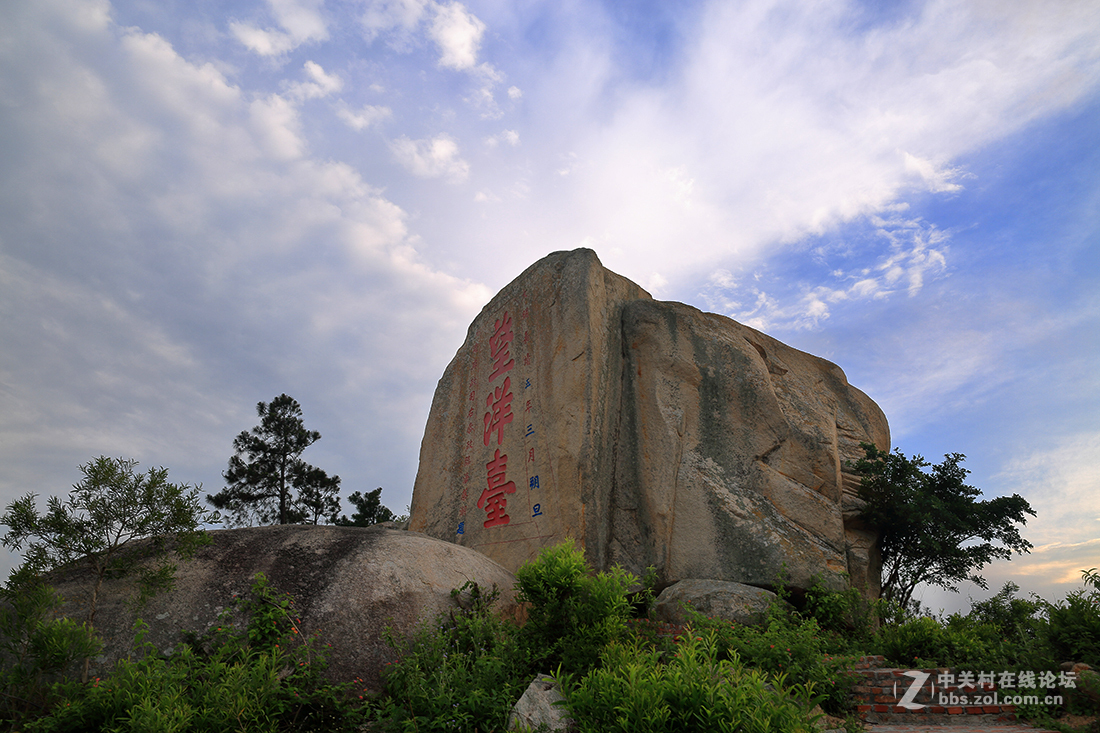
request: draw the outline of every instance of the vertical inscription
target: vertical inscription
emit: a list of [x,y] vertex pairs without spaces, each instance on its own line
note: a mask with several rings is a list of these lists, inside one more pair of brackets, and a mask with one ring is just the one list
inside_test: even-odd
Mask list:
[[[516,492],[515,482],[507,479],[508,454],[502,452],[504,437],[504,426],[513,422],[514,416],[512,409],[513,395],[510,376],[505,375],[514,368],[515,362],[510,352],[514,337],[512,318],[509,312],[505,311],[502,317],[495,322],[493,334],[489,338],[489,350],[491,369],[488,379],[489,391],[485,401],[486,409],[483,419],[483,444],[489,447],[495,433],[496,443],[493,459],[486,464],[486,487],[482,492],[477,503],[478,508],[484,510],[486,517],[482,527],[489,528],[510,524],[511,518],[506,512],[507,496]],[[500,384],[493,384],[500,379]]]
[[539,427],[537,417],[539,401],[536,394],[536,358],[527,295],[524,291],[521,303],[502,310],[490,329],[485,329],[473,346],[462,417],[462,456],[459,476],[461,495],[456,535],[467,535],[483,528],[487,530],[508,526],[512,529],[505,533],[494,533],[488,542],[476,540],[477,546],[521,539],[514,534],[532,535],[531,529],[540,526],[538,518],[546,516],[545,490],[550,476],[545,472],[541,477],[539,469],[545,459],[537,442]]

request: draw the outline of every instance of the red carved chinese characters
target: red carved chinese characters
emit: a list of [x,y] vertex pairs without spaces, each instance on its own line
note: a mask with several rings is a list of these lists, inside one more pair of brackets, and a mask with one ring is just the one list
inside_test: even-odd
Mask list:
[[515,361],[511,358],[510,349],[514,336],[512,328],[512,319],[509,313],[505,312],[502,318],[496,321],[494,332],[489,341],[493,369],[489,376],[489,383],[493,382],[497,377],[513,368]]
[[505,494],[514,494],[516,489],[513,481],[506,481],[507,455],[503,455],[496,448],[493,460],[486,464],[488,486],[482,493],[476,505],[487,513],[487,519],[482,525],[486,528],[508,524],[511,518],[505,513],[507,502]]
[[502,385],[491,391],[486,400],[487,411],[484,417],[484,445],[488,446],[493,432],[497,433],[497,444],[501,446],[503,437],[503,426],[513,421],[514,417],[511,407],[513,396],[511,389],[510,378],[506,377]]

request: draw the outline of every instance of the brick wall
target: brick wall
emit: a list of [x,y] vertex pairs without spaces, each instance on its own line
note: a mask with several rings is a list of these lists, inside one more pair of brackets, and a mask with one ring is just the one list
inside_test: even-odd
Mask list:
[[[989,684],[961,686],[957,684],[941,685],[936,680],[941,673],[955,673],[952,669],[942,668],[916,670],[884,668],[885,658],[878,655],[862,657],[854,668],[861,679],[853,686],[853,697],[857,712],[866,722],[877,723],[917,724],[945,722],[949,719],[958,720],[961,715],[975,721],[1014,721],[1016,705],[999,705],[1000,695],[996,685]],[[922,672],[929,675],[909,703],[920,707],[913,709],[899,705],[916,679],[906,672]],[[964,705],[959,702],[964,695],[969,703]]]

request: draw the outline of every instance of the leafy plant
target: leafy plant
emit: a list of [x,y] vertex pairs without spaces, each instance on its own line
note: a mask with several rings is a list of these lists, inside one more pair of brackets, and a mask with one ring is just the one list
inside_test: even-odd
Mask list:
[[1026,514],[1036,515],[1027,501],[1018,495],[978,501],[981,491],[965,483],[968,471],[960,465],[965,456],[955,453],[946,455],[942,463],[932,466],[919,455],[909,459],[899,450],[894,453],[885,452],[870,444],[861,444],[866,455],[852,466],[861,477],[860,498],[866,502],[860,516],[871,526],[879,529],[883,568],[882,595],[885,601],[906,609],[917,584],[928,583],[956,592],[960,581],[971,580],[984,589],[987,583],[977,572],[994,559],[1011,559],[1013,553],[1026,553],[1032,546],[1020,534],[1016,524],[1026,524]]
[[532,670],[520,646],[515,627],[497,617],[491,608],[500,594],[495,588],[487,592],[475,583],[468,582],[454,594],[468,593],[470,602],[419,627],[408,642],[396,637],[392,629],[387,629],[387,640],[401,655],[384,669],[386,697],[380,702],[377,717],[384,730],[394,731],[421,731],[425,730],[474,731],[503,730],[510,710],[529,682]]
[[782,678],[796,684],[812,686],[820,697],[823,710],[834,715],[844,715],[850,707],[850,690],[855,678],[851,670],[852,658],[831,654],[827,650],[827,641],[815,619],[803,619],[790,611],[781,599],[771,605],[763,624],[749,626],[692,613],[692,624],[698,631],[713,634],[720,654],[727,658],[736,658],[747,667],[758,670],[773,679]]
[[302,452],[321,437],[320,432],[305,429],[299,402],[282,393],[269,403],[259,402],[256,410],[262,422],[248,431],[242,431],[233,441],[234,453],[223,476],[228,486],[206,499],[218,509],[228,511],[234,524],[250,524],[254,521],[260,524],[316,523],[335,514],[339,509],[338,495],[340,478],[308,464],[300,457]]
[[[21,586],[36,584],[45,573],[69,564],[92,579],[86,600],[86,623],[93,627],[103,580],[138,573],[138,604],[172,585],[177,567],[170,559],[169,548],[181,557],[190,558],[199,547],[210,542],[209,534],[199,529],[201,524],[219,522],[218,513],[201,510],[198,487],[168,483],[168,469],[154,468],[143,474],[135,471],[137,461],[102,456],[80,467],[85,479],[74,486],[65,502],[55,496],[49,498],[45,515],[38,512],[35,494],[27,495],[9,505],[0,522],[10,527],[2,542],[6,547],[24,551],[24,562],[8,583],[16,593]],[[84,674],[86,679],[89,657],[85,657]]]
[[[143,642],[147,628],[140,620],[135,628],[138,656],[121,660],[108,676],[87,683],[65,682],[54,685],[54,705],[47,715],[26,724],[27,731],[60,732],[211,731],[353,731],[360,720],[342,687],[328,684],[318,674],[324,660],[298,632],[290,601],[274,593],[262,575],[256,576],[250,597],[239,604],[250,616],[247,628],[221,627],[210,637],[184,644],[171,656],[161,656],[152,644]],[[269,627],[282,631],[276,636],[256,630]]]
[[604,646],[624,633],[631,610],[626,591],[637,579],[619,567],[592,576],[585,565],[583,551],[577,548],[571,539],[558,545],[543,549],[535,560],[524,565],[516,571],[518,599],[529,604],[527,621],[522,630],[522,637],[532,660],[544,668],[552,668],[560,663],[570,670],[584,670],[596,663]]
[[51,702],[52,685],[72,662],[96,655],[103,646],[90,627],[67,618],[53,618],[52,613],[61,606],[62,600],[54,590],[35,578],[7,584],[0,592],[0,660],[4,661],[0,673],[0,720],[10,720],[14,724],[47,708]]
[[381,504],[382,487],[365,493],[357,491],[350,495],[349,500],[355,509],[350,519],[345,515],[337,517],[338,509],[333,512],[330,519],[333,524],[340,526],[369,526],[384,522],[397,520],[397,516],[387,507]]
[[812,684],[787,687],[783,674],[769,678],[760,672],[744,670],[735,655],[723,656],[717,636],[712,632],[699,636],[689,628],[671,659],[636,642],[612,641],[602,652],[600,666],[581,676],[559,671],[559,679],[570,710],[582,733],[621,731],[630,733],[685,732],[704,732],[782,733],[811,730],[810,711],[816,701]]

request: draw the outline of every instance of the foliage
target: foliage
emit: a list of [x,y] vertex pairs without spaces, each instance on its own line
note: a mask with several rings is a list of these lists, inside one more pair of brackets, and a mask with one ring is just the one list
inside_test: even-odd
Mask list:
[[582,733],[613,731],[640,733],[664,731],[716,731],[754,733],[781,733],[812,730],[808,714],[815,702],[812,685],[786,687],[783,675],[768,678],[759,671],[745,671],[735,655],[724,656],[722,646],[713,631],[699,637],[689,628],[671,659],[666,659],[659,651],[647,649],[637,643],[611,642],[601,653],[601,665],[580,678],[568,673],[559,675],[568,705]]
[[1035,514],[1026,500],[1017,495],[977,502],[981,491],[964,483],[969,471],[959,466],[965,456],[957,453],[946,455],[944,461],[924,471],[930,465],[919,455],[909,459],[899,450],[892,454],[878,449],[872,444],[862,444],[866,455],[853,466],[862,479],[859,495],[866,503],[861,515],[868,524],[879,529],[883,568],[882,595],[885,602],[907,607],[915,588],[919,583],[928,583],[956,592],[960,582],[969,579],[985,589],[986,581],[977,572],[994,559],[1011,559],[1013,552],[1026,553],[1032,545],[1020,536],[1016,523],[1026,524],[1025,514]]
[[1064,601],[1048,604],[1047,610],[1048,620],[1046,631],[1046,638],[1054,656],[1060,661],[1072,661],[1085,663],[1096,669],[1100,669],[1100,593],[1078,590],[1068,594]]
[[820,696],[823,709],[832,715],[843,715],[850,706],[850,692],[854,677],[850,670],[853,659],[827,652],[827,640],[816,620],[803,618],[789,610],[781,596],[769,609],[765,621],[759,625],[745,625],[692,613],[692,625],[700,632],[714,634],[718,650],[724,658],[735,658],[748,667],[759,670],[774,679],[785,678],[793,683],[813,687]]
[[847,653],[865,646],[872,636],[877,625],[880,602],[867,600],[858,589],[851,587],[840,590],[829,589],[823,585],[819,578],[815,578],[813,584],[805,593],[799,615],[807,619],[813,619],[821,629],[826,650],[830,653]]
[[259,401],[256,409],[262,423],[248,431],[242,431],[235,439],[233,445],[235,453],[230,459],[228,469],[222,474],[228,486],[206,499],[215,507],[229,512],[235,525],[266,524],[317,523],[339,511],[339,478],[306,463],[300,457],[302,452],[320,438],[320,432],[305,429],[299,402],[282,393],[268,404]]
[[50,496],[47,512],[39,515],[33,493],[10,504],[0,522],[10,527],[2,542],[6,547],[24,551],[24,563],[11,580],[17,584],[73,562],[91,577],[87,621],[94,624],[98,596],[103,579],[138,572],[139,602],[172,585],[177,566],[168,559],[170,546],[180,557],[191,557],[198,547],[209,542],[209,536],[198,528],[201,524],[218,522],[218,514],[204,512],[198,497],[200,487],[168,483],[168,469],[154,468],[143,474],[135,472],[137,461],[102,456],[80,467],[85,479],[74,486],[66,501]]
[[389,521],[394,521],[397,517],[390,509],[382,505],[380,500],[382,488],[380,487],[375,490],[364,493],[356,491],[350,495],[349,500],[355,509],[350,519],[345,515],[337,518],[337,511],[332,512],[330,523],[341,526],[368,526]]
[[183,645],[169,657],[159,655],[153,645],[143,642],[145,627],[138,621],[136,644],[142,655],[120,661],[109,676],[84,684],[71,682],[55,685],[55,706],[44,716],[27,724],[25,730],[58,733],[65,731],[135,731],[305,731],[354,730],[359,718],[341,688],[325,684],[318,675],[324,660],[312,648],[312,642],[301,638],[289,599],[276,596],[262,575],[256,576],[251,597],[240,605],[251,614],[247,629],[239,630],[225,624],[210,637]]
[[387,640],[402,656],[385,668],[384,675],[387,697],[380,705],[378,716],[383,729],[393,731],[424,731],[428,730],[485,731],[504,728],[511,707],[524,691],[532,671],[519,644],[515,628],[496,616],[491,607],[499,595],[496,589],[485,593],[476,583],[468,582],[454,593],[469,592],[472,602],[419,627],[408,642],[398,639],[391,629],[387,629]]
[[51,705],[52,685],[73,662],[98,654],[102,645],[90,627],[67,618],[54,618],[51,614],[61,606],[62,600],[54,590],[35,578],[27,578],[0,589],[0,660],[4,661],[0,674],[0,720],[9,720],[16,723]]
[[516,573],[519,600],[529,604],[528,619],[522,630],[523,640],[532,658],[541,668],[551,668],[561,663],[570,670],[583,670],[597,662],[601,648],[624,633],[631,609],[626,590],[636,581],[635,577],[618,567],[592,576],[585,565],[583,551],[577,548],[571,539],[558,545],[543,549],[537,558],[519,568]]

